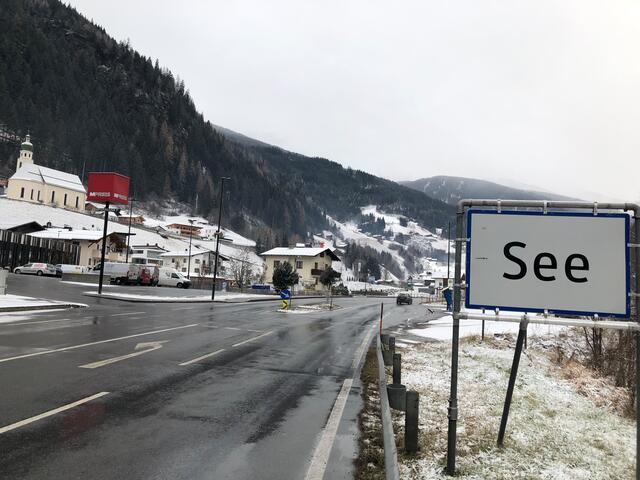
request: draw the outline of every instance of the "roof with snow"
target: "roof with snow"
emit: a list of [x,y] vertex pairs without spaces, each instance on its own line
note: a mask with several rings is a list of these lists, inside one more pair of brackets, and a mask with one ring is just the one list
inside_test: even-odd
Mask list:
[[60,187],[84,193],[86,193],[85,188],[77,175],[72,174],[34,164],[26,164],[16,171],[16,173],[9,180],[26,180]]
[[312,257],[316,257],[322,253],[326,253],[334,260],[339,260],[339,258],[330,248],[314,247],[277,247],[260,254],[262,256],[289,256]]
[[[168,252],[160,254],[160,257],[189,257],[188,249],[184,251],[178,251]],[[207,249],[205,250],[194,248],[191,252],[191,257],[198,255],[205,254],[215,254],[215,252]],[[225,261],[229,259],[226,256],[219,252],[219,258]]]
[[[102,231],[96,230],[71,230],[64,228],[51,228],[40,231],[31,233],[30,236],[41,238],[69,240],[77,240],[98,241],[102,239]],[[127,236],[126,232],[109,231],[106,237],[111,237],[112,235]]]

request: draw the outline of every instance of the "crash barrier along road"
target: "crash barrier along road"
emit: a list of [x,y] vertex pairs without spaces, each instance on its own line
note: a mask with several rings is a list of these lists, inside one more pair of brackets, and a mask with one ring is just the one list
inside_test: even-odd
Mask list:
[[[636,352],[640,351],[640,328],[638,253],[640,237],[640,206],[630,203],[596,203],[555,201],[467,200],[459,201],[457,210],[450,398],[448,409],[447,474],[455,475],[458,410],[457,393],[459,335],[460,320],[505,321],[518,322],[520,326],[497,441],[499,446],[503,444],[520,358],[529,323],[625,330],[635,331]],[[640,423],[636,415],[636,479],[640,480]],[[636,355],[636,407],[640,406],[640,355]],[[462,313],[461,308],[463,289],[466,309],[482,309],[482,314]],[[462,250],[466,248],[466,274],[464,284],[462,278]],[[634,244],[630,239],[630,221],[633,220]],[[631,298],[635,304],[635,318],[631,319]],[[581,319],[575,316],[595,317],[595,320]],[[600,321],[600,316],[615,319]],[[520,313],[503,315],[502,311]],[[631,278],[635,284],[631,291]]]

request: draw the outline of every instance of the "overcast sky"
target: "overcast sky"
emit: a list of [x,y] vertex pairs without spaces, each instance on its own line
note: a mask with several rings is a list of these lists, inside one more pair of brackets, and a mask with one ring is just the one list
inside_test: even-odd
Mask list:
[[197,106],[211,122],[305,155],[320,156],[398,181],[442,174],[501,180],[515,186],[534,185],[542,189],[594,199],[640,200],[640,3],[636,1],[497,1],[253,0],[216,1],[202,0],[71,0],[71,4],[118,40],[129,39],[133,48],[155,59],[184,80]]

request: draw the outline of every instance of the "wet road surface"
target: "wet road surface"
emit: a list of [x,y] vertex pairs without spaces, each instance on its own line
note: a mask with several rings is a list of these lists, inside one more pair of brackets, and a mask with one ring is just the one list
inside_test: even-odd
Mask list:
[[[385,302],[385,325],[397,324],[422,313],[421,305],[396,307],[394,299],[358,298],[337,300],[340,310],[297,315],[276,313],[277,302],[230,304],[156,304],[121,302],[82,296],[90,287],[63,283],[56,279],[10,276],[8,293],[87,303],[88,308],[50,312],[5,314],[1,320],[14,319],[12,323],[0,323],[0,478],[20,479],[87,478],[100,479],[304,479],[312,463],[327,462],[324,478],[351,478],[357,438],[356,417],[360,408],[360,388],[357,372],[365,345],[377,329],[381,302]],[[337,406],[345,408],[328,445],[322,439]],[[318,299],[293,302],[318,303]]]

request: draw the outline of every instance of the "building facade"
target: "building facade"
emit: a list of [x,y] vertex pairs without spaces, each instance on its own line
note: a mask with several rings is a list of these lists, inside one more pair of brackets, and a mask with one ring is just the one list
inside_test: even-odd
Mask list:
[[331,249],[320,247],[276,247],[259,255],[265,259],[265,267],[264,269],[266,282],[271,283],[274,271],[278,266],[285,262],[290,263],[299,276],[299,286],[305,289],[319,289],[323,288],[319,281],[319,279],[325,269],[332,266],[332,262],[341,260]]
[[[190,278],[197,277],[205,277],[213,275],[213,271],[215,259],[215,252],[208,250],[203,250],[193,247],[189,256],[189,250],[168,252],[160,254],[163,267],[171,267],[183,273]],[[226,270],[223,264],[228,258],[219,253],[218,271],[218,276],[222,277]]]
[[86,191],[78,176],[57,170],[36,165],[33,159],[33,145],[28,134],[21,146],[20,152],[16,165],[16,172],[8,181],[6,192],[7,197],[12,199],[55,206],[77,211],[84,211],[86,199]]

